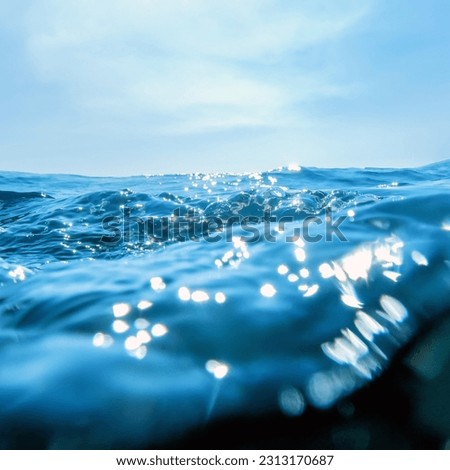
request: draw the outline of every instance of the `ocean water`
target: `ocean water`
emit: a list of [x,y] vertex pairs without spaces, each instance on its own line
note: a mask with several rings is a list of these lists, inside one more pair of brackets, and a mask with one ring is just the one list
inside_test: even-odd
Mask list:
[[67,175],[42,175],[8,172],[0,173],[0,447],[27,446],[36,435],[47,448],[134,448],[167,445],[219,420],[277,413],[300,417],[307,409],[328,409],[385,373],[396,354],[424,328],[448,315],[450,304],[450,160],[416,169],[325,169],[292,167],[251,174],[199,174],[98,178]]

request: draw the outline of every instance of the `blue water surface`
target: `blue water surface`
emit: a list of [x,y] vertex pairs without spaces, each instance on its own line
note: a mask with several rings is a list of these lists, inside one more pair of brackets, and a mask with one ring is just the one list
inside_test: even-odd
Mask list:
[[421,328],[447,314],[450,304],[450,160],[416,169],[326,169],[291,167],[261,173],[165,175],[107,178],[3,172],[0,176],[0,446],[11,447],[11,437],[26,431],[41,434],[50,448],[120,448],[164,445],[221,418],[260,415],[277,411],[298,417],[307,407],[328,408],[384,372],[394,356]]

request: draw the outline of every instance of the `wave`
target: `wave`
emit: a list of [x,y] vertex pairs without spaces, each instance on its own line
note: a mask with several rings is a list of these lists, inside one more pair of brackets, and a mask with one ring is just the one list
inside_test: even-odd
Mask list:
[[446,316],[450,306],[450,214],[449,183],[450,165],[449,161],[417,169],[285,169],[242,175],[206,174],[97,178],[0,173],[0,201],[5,205],[0,217],[0,358],[0,415],[4,447],[15,447],[25,428],[42,436],[44,446],[55,448],[129,448],[166,445],[194,430],[231,416],[239,417],[277,412],[300,417],[308,408],[328,409],[383,373],[400,350],[427,326]]

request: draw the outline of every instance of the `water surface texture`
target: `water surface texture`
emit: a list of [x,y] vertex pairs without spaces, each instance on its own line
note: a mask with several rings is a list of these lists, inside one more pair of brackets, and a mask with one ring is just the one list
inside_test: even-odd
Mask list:
[[14,448],[21,436],[39,435],[49,448],[117,448],[165,445],[220,419],[278,412],[299,417],[308,407],[324,409],[372,381],[388,367],[394,355],[426,325],[440,320],[450,309],[450,160],[416,169],[324,169],[292,167],[254,174],[202,174],[101,178],[0,172],[0,446]]

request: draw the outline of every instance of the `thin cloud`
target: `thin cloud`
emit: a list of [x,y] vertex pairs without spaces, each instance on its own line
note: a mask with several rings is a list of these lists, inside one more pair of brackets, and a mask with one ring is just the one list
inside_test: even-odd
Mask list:
[[85,112],[105,118],[134,119],[151,124],[152,133],[188,133],[244,127],[270,127],[294,125],[302,118],[298,107],[302,102],[334,96],[344,96],[353,91],[352,84],[343,86],[333,82],[333,78],[297,64],[302,52],[334,40],[347,31],[367,14],[369,3],[361,0],[278,2],[267,0],[228,1],[196,0],[99,0],[95,2],[84,0],[43,0],[34,2],[28,12],[26,24],[28,51],[39,78],[44,81],[61,84],[70,94],[73,105]]

